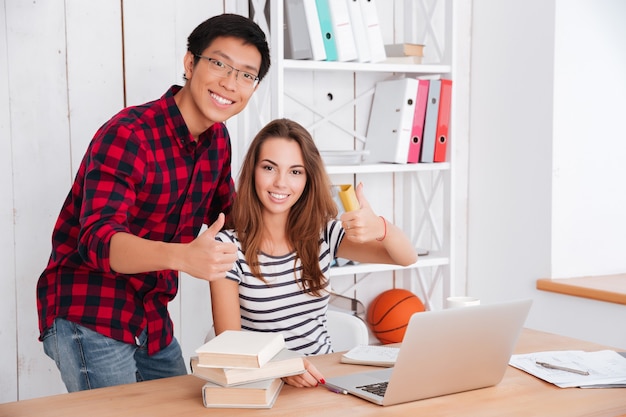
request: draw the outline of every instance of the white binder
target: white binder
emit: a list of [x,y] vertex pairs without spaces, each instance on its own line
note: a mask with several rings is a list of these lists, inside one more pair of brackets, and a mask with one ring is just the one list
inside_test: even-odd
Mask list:
[[285,0],[284,5],[284,55],[285,59],[312,59],[313,55],[310,42],[304,5],[301,0]]
[[360,0],[362,14],[365,24],[369,46],[371,62],[379,62],[383,61],[387,58],[386,55],[383,37],[378,18],[378,14],[374,0]]
[[349,12],[346,0],[326,0],[331,18],[332,27],[334,35],[338,61],[349,61],[356,60],[358,56]]
[[313,59],[319,61],[326,60],[326,54],[322,36],[318,12],[315,0],[294,0],[299,1],[303,4],[306,20],[307,21],[306,26],[308,30],[309,39],[312,53]]
[[369,62],[371,58],[370,48],[368,44],[368,36],[364,18],[362,14],[361,3],[367,0],[345,0],[347,3],[349,13],[353,31],[357,53],[357,61],[362,62]]
[[439,101],[441,89],[441,79],[432,79],[430,82],[424,127],[422,149],[420,156],[420,162],[430,163],[434,162],[434,157],[437,125],[439,109]]
[[365,148],[370,151],[368,161],[373,162],[407,163],[407,157],[410,144],[415,103],[418,89],[418,80],[413,78],[405,78],[378,82],[376,86],[368,125]]

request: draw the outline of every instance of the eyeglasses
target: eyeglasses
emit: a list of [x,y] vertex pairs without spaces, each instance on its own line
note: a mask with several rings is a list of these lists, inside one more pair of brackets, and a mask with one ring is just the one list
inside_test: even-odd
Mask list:
[[216,59],[196,54],[196,57],[204,59],[208,61],[208,67],[210,72],[215,75],[224,78],[229,77],[232,72],[236,70],[236,75],[235,79],[240,86],[248,88],[254,88],[260,80],[258,76],[248,72],[243,71],[221,61]]

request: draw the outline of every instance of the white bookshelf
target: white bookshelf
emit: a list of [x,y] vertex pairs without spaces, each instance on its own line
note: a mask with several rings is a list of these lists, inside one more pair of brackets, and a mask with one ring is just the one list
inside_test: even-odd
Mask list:
[[[270,45],[272,54],[269,89],[264,93],[269,97],[269,105],[258,109],[259,113],[270,111],[268,119],[287,117],[298,121],[311,131],[320,150],[362,150],[366,136],[367,121],[376,82],[391,77],[414,77],[422,75],[438,75],[451,79],[452,69],[450,40],[452,31],[451,0],[439,0],[430,4],[408,0],[384,1],[384,7],[400,8],[406,12],[385,21],[379,16],[381,27],[385,24],[393,26],[394,42],[401,42],[400,33],[409,34],[417,32],[411,25],[421,19],[424,29],[421,36],[433,42],[436,56],[424,64],[404,64],[345,62],[283,59],[283,0],[269,2]],[[366,187],[366,195],[370,201],[375,200],[381,214],[389,218],[409,235],[417,247],[427,247],[430,253],[408,267],[374,264],[365,264],[334,267],[331,271],[332,287],[342,295],[353,296],[366,302],[385,289],[400,287],[410,289],[418,295],[430,310],[443,306],[443,299],[454,292],[451,274],[452,256],[452,178],[453,162],[449,157],[448,162],[431,164],[386,164],[328,165],[327,170],[334,183],[355,183],[362,181]],[[252,7],[265,12],[267,2],[255,2]],[[453,139],[448,146],[448,155],[452,155]],[[442,23],[441,37],[434,40]],[[381,16],[381,0],[376,3]],[[443,12],[435,10],[440,6],[444,6]]]
[[450,65],[408,64],[374,63],[323,61],[297,60],[285,59],[282,63],[284,69],[293,70],[337,71],[360,72],[386,72],[416,74],[435,74],[450,73]]

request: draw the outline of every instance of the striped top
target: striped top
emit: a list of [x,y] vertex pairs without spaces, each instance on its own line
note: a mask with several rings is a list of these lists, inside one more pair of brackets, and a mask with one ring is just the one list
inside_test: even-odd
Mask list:
[[[281,332],[288,348],[306,355],[326,354],[333,352],[326,326],[326,315],[329,299],[329,292],[322,292],[320,298],[303,291],[301,283],[301,265],[299,260],[294,269],[295,252],[282,256],[271,256],[263,253],[259,253],[260,269],[266,283],[253,276],[241,248],[241,244],[233,230],[227,230],[219,233],[216,237],[219,241],[236,243],[238,250],[238,260],[235,264],[235,268],[227,273],[227,278],[238,281],[241,318],[241,325],[243,330]],[[338,220],[328,222],[326,229],[322,231],[320,238],[320,268],[328,283],[329,277],[329,268],[336,257],[337,249],[345,233]]]

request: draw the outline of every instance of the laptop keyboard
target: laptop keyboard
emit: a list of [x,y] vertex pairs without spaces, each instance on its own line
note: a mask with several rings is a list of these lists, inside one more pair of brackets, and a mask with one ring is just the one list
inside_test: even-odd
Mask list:
[[388,381],[384,382],[376,383],[355,387],[357,388],[365,391],[369,393],[383,397],[384,397],[388,384]]

